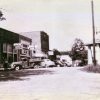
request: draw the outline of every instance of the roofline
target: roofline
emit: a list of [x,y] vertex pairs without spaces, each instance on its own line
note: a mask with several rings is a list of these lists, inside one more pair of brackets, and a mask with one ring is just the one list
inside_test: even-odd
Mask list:
[[2,30],[14,33],[15,34],[20,35],[18,33],[8,30],[4,28],[0,28],[0,30]]
[[25,40],[32,42],[32,39],[22,35],[18,34],[19,36],[20,37]]
[[19,37],[23,38],[25,40],[32,42],[32,39],[27,37],[23,35],[21,35],[18,33],[11,31],[8,30],[3,28],[0,28],[0,30],[5,30],[3,31],[11,32],[15,34],[19,35]]
[[33,33],[31,32],[35,33],[33,32],[39,32],[41,35],[41,32],[42,32],[49,36],[47,32],[41,30],[41,31],[33,31],[21,32],[19,33],[31,33],[29,32]]

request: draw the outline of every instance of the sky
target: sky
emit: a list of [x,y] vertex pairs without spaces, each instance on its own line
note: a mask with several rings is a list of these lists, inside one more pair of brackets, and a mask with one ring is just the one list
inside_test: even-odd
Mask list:
[[[23,33],[21,32],[40,31],[44,31],[49,34],[50,40],[50,49],[57,49],[61,51],[69,50],[71,49],[74,42],[75,38],[80,38],[84,43],[88,43],[91,39],[92,41],[92,27],[91,8],[91,0],[8,0],[0,0],[0,9],[3,12],[6,19],[5,21],[1,21],[0,23],[0,27],[10,30],[14,32]],[[95,21],[96,31],[100,31],[100,0],[94,0]]]

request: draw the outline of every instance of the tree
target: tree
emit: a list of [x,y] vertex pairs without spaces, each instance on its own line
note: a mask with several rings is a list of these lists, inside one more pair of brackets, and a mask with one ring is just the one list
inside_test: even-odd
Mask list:
[[71,54],[72,60],[81,60],[84,64],[85,62],[85,61],[87,58],[87,50],[86,52],[85,47],[83,41],[80,39],[76,38],[71,50]]
[[57,49],[53,49],[53,51],[52,49],[53,55],[49,55],[49,59],[52,59],[50,60],[55,61],[56,60],[58,55],[60,55],[60,53]]
[[72,51],[74,51],[79,52],[84,50],[85,49],[83,41],[80,39],[76,38],[75,41],[75,42],[72,47]]
[[5,17],[3,17],[3,14],[1,10],[0,11],[0,21],[5,20]]

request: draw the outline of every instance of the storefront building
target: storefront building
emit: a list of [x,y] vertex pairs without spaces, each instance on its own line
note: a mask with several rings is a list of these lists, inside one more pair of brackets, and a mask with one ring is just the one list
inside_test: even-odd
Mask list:
[[[5,60],[7,60],[9,64],[10,63],[14,61],[18,61],[19,60],[21,55],[22,55],[26,56],[24,55],[28,53],[25,53],[25,49],[27,52],[26,48],[27,50],[27,47],[24,47],[25,46],[29,45],[30,43],[31,45],[32,40],[31,39],[26,37],[13,32],[9,31],[5,29],[0,28],[0,66],[2,66]],[[23,47],[23,49],[22,47],[19,51],[20,51],[20,54],[18,54],[18,50],[14,47],[15,42],[16,43],[22,43],[20,44],[25,45]],[[24,53],[21,52],[24,51]]]
[[26,36],[30,38],[32,38],[32,49],[31,47],[32,52],[32,56],[35,57],[35,56],[40,57],[38,56],[42,57],[45,56],[43,57],[47,57],[47,54],[49,50],[49,36],[46,32],[42,31],[34,31],[30,32],[26,32],[22,33],[21,34]]

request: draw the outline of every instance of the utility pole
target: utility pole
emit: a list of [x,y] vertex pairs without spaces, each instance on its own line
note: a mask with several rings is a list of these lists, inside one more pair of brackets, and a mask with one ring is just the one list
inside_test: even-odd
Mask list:
[[94,7],[93,0],[91,1],[92,13],[92,23],[93,35],[93,63],[95,67],[96,65],[96,60],[95,47],[95,31],[94,18]]

